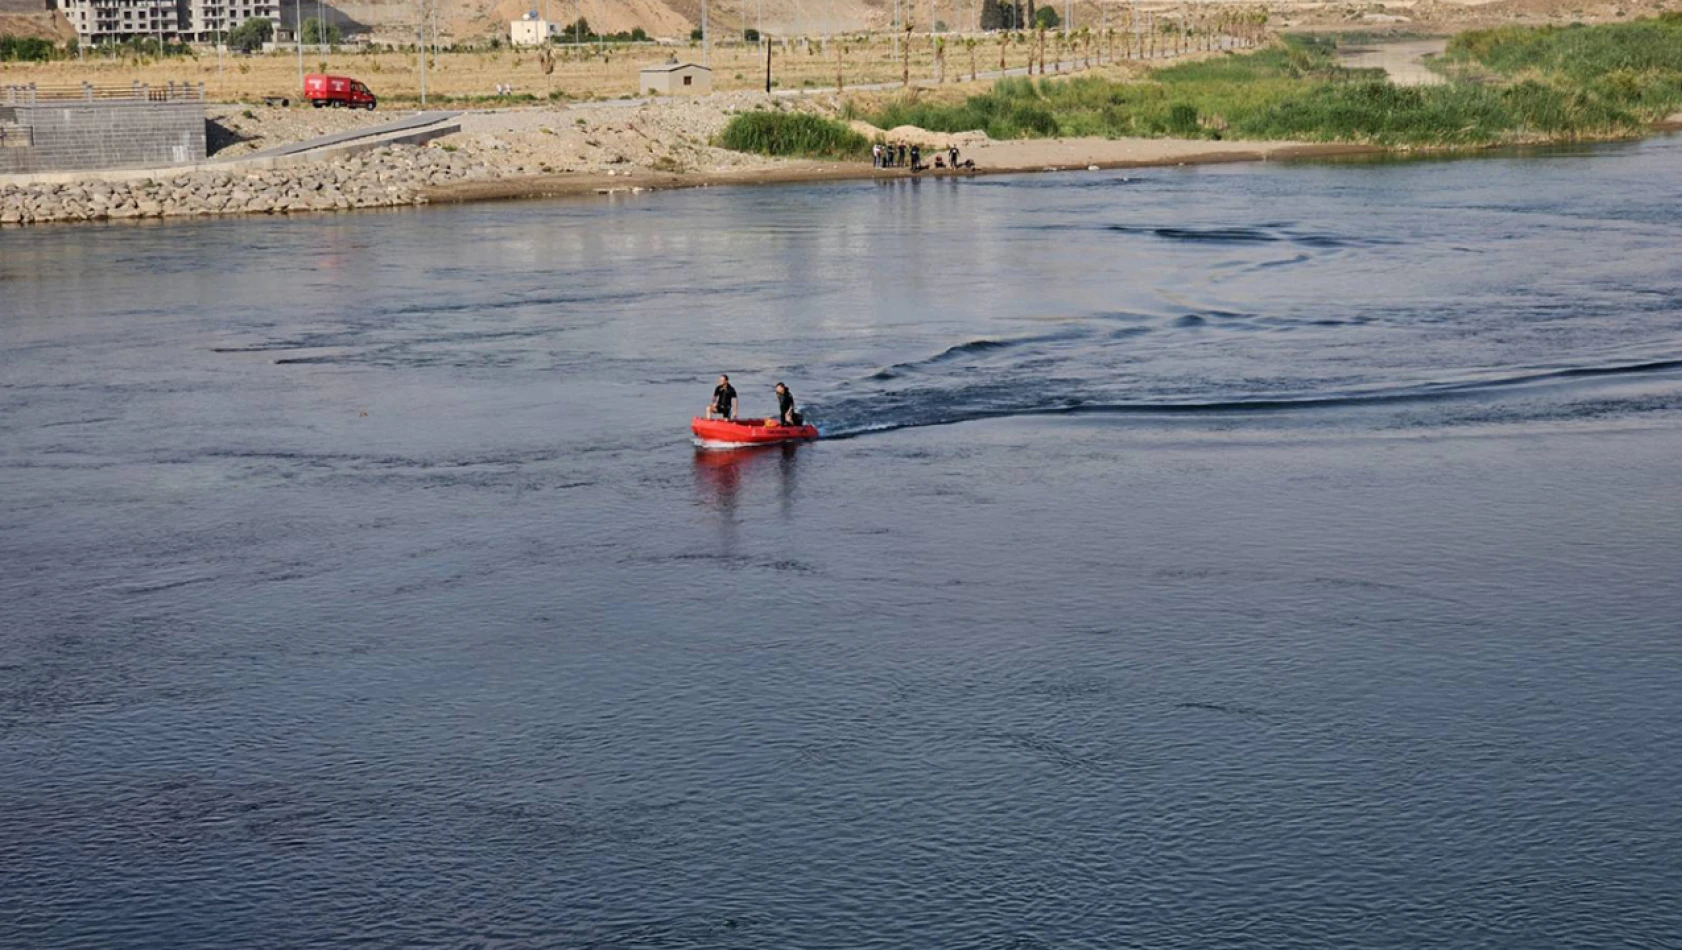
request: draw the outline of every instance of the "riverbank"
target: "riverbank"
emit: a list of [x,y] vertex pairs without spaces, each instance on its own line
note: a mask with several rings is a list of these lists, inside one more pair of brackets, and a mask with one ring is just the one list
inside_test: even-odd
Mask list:
[[[472,112],[461,116],[462,131],[421,147],[391,146],[350,158],[255,172],[172,173],[168,168],[139,181],[15,185],[0,180],[0,224],[251,213],[292,213],[469,201],[617,193],[717,185],[771,184],[909,176],[905,169],[873,169],[868,161],[830,162],[776,159],[719,148],[711,143],[733,115],[749,110],[792,106],[758,94],[732,94],[697,100],[662,100],[638,104],[554,106]],[[1368,147],[1300,142],[1221,142],[1167,139],[1045,139],[993,141],[980,134],[951,135],[901,128],[887,131],[891,139],[940,149],[955,141],[982,174],[1247,161],[1338,155],[1374,150]],[[330,110],[320,113],[261,108],[215,111],[213,119],[236,144],[224,145],[217,158],[233,157],[326,132],[343,132],[375,119]],[[801,107],[829,115],[841,111],[844,101],[831,95],[810,97]]]
[[660,173],[604,173],[515,177],[453,182],[426,189],[423,196],[429,203],[442,203],[636,193],[659,189],[812,183],[829,181],[896,180],[1191,165],[1339,157],[1383,152],[1372,146],[1295,142],[1227,143],[1158,139],[1064,139],[981,143],[966,150],[963,155],[978,162],[976,169],[960,171],[928,170],[915,175],[905,168],[879,169],[857,162],[788,161],[751,167],[686,174]]
[[[425,147],[391,146],[339,161],[244,173],[210,172],[171,175],[162,169],[155,177],[126,182],[91,181],[23,186],[0,183],[0,225],[12,225],[240,214],[288,214],[505,200],[631,194],[670,189],[1013,174],[1350,157],[1408,151],[1363,144],[1280,141],[1254,142],[1156,138],[1082,138],[999,141],[896,129],[906,138],[937,146],[956,137],[976,169],[960,172],[926,171],[915,177],[905,168],[877,169],[867,163],[769,159],[732,153],[726,162],[705,162],[678,170],[611,158],[576,170],[530,173],[532,156],[504,142],[501,148],[470,147],[464,133]],[[1682,113],[1655,125],[1656,131],[1682,131]],[[540,120],[527,114],[512,121],[527,124]]]
[[[621,194],[694,187],[791,184],[851,180],[928,178],[1321,158],[1380,153],[1384,150],[1365,145],[1295,142],[1220,142],[1166,139],[1046,139],[999,142],[966,138],[962,154],[978,167],[961,172],[925,171],[915,176],[906,168],[876,169],[868,163],[765,159],[728,153],[732,159],[673,170],[669,164],[620,162],[564,172],[522,173],[529,157],[508,147],[470,150],[454,136],[428,147],[392,146],[341,161],[244,173],[204,172],[122,182],[95,181],[19,186],[0,184],[0,225],[239,214],[281,214],[534,198]],[[906,133],[908,138],[938,145],[949,137]]]
[[202,171],[172,174],[161,169],[155,177],[118,181],[89,180],[22,185],[0,183],[0,225],[12,225],[218,215],[341,211],[425,204],[427,190],[451,183],[491,177],[495,172],[484,164],[442,149],[390,145],[337,162],[248,171]]

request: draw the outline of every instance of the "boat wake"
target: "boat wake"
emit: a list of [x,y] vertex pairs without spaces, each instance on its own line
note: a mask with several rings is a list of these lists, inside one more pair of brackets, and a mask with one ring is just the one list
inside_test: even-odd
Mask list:
[[[1025,341],[971,341],[918,363],[899,364],[841,388],[835,396],[813,400],[808,408],[826,439],[841,439],[894,430],[1018,416],[1095,414],[1181,417],[1305,413],[1392,407],[1401,410],[1438,404],[1462,404],[1427,417],[1407,416],[1405,424],[1456,424],[1574,418],[1682,408],[1682,356],[1590,366],[1544,367],[1505,372],[1487,371],[1452,379],[1300,390],[1244,390],[1242,381],[1208,382],[1218,399],[1170,392],[1143,380],[1042,375],[1040,362],[929,377],[928,368],[968,355],[995,354]],[[1650,381],[1661,387],[1608,395],[1603,387]]]

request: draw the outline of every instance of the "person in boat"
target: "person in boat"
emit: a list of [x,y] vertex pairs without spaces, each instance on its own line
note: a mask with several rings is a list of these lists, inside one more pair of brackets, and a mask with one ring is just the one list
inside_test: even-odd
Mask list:
[[778,382],[775,387],[779,410],[778,424],[786,426],[803,426],[803,415],[796,410],[794,398],[784,383]]
[[737,394],[730,382],[728,375],[721,374],[713,395],[713,400],[708,408],[706,417],[710,419],[716,416],[724,419],[735,420],[736,416],[735,406],[737,398]]

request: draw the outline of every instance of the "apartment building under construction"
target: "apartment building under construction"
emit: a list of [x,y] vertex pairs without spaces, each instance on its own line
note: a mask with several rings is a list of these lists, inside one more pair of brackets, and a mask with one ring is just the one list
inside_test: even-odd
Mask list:
[[279,0],[59,0],[59,6],[84,44],[150,38],[173,42],[213,43],[251,18],[267,19],[279,26],[280,12]]

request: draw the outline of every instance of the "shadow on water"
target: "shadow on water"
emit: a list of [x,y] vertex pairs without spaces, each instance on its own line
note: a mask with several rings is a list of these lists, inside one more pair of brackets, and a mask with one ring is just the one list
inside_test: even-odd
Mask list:
[[698,496],[704,505],[721,513],[732,527],[745,496],[747,504],[754,504],[762,486],[775,485],[778,509],[784,519],[792,518],[801,443],[783,443],[772,445],[719,450],[697,448],[694,452],[694,470]]

